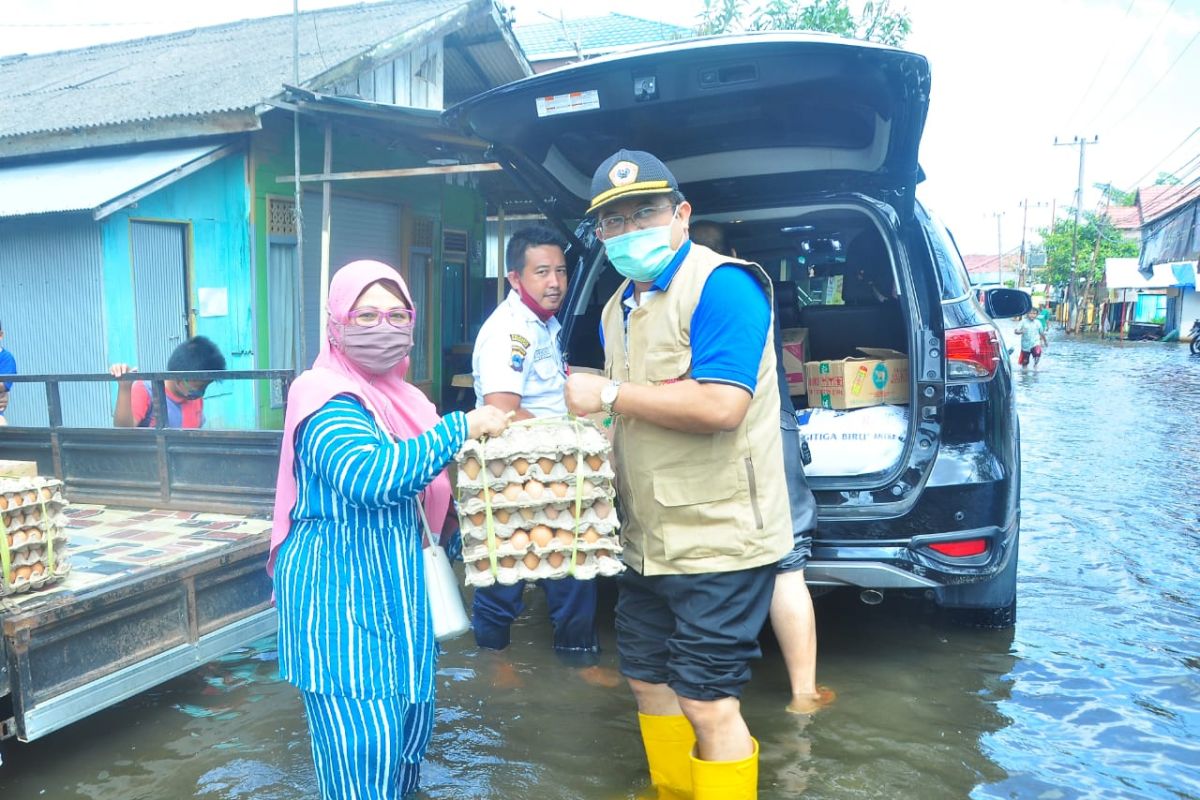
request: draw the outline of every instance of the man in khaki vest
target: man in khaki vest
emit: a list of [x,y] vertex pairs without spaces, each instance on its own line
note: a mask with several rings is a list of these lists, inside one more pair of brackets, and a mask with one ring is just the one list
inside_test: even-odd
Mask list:
[[577,414],[608,413],[613,420],[614,452],[627,570],[620,578],[617,623],[620,666],[635,695],[652,780],[662,797],[693,796],[698,800],[756,798],[758,747],[740,713],[740,691],[749,678],[749,661],[760,656],[757,637],[769,611],[777,561],[793,547],[779,426],[780,407],[772,332],[770,279],[758,265],[719,255],[687,240],[691,209],[666,165],[648,152],[620,150],[599,166],[593,178],[591,207],[610,262],[626,279],[602,311],[606,375],[571,374],[565,391],[569,410]]

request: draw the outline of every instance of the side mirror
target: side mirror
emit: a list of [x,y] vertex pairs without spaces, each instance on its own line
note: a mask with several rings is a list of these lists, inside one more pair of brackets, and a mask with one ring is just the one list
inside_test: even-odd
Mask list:
[[994,288],[986,291],[983,304],[986,313],[993,318],[1012,318],[1024,315],[1033,307],[1030,295],[1021,290],[1005,288]]

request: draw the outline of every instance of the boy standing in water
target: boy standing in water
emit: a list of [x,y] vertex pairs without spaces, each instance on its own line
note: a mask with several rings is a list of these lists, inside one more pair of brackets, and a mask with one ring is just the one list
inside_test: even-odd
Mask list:
[[1037,311],[1031,308],[1026,315],[1014,328],[1014,332],[1021,335],[1021,353],[1019,357],[1019,363],[1023,370],[1028,368],[1031,356],[1036,370],[1047,342],[1044,325],[1037,317]]

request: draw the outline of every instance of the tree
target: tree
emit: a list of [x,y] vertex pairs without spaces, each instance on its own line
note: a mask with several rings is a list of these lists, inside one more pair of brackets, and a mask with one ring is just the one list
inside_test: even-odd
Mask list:
[[[1084,282],[1090,279],[1094,285],[1103,279],[1105,258],[1136,257],[1139,251],[1139,242],[1124,239],[1108,218],[1093,212],[1084,212],[1078,231],[1078,263],[1075,275],[1077,281]],[[1040,282],[1058,285],[1067,284],[1071,271],[1072,231],[1074,224],[1073,219],[1058,219],[1051,230],[1044,228],[1039,231],[1046,254],[1046,265],[1038,273]],[[1095,244],[1099,237],[1099,250]]]
[[1135,204],[1136,200],[1136,192],[1125,191],[1120,189],[1109,183],[1094,183],[1093,186],[1101,191],[1107,203],[1116,206],[1131,206]]
[[810,0],[806,4],[793,0],[768,0],[756,4],[751,0],[706,0],[697,29],[701,35],[748,31],[787,30],[802,30],[826,32],[849,38],[856,38],[900,47],[911,31],[911,20],[906,10],[891,11],[891,0],[868,0],[863,4],[861,13],[856,17],[845,0]]
[[1157,176],[1154,185],[1161,185],[1174,186],[1180,184],[1180,179],[1171,173],[1160,171]]

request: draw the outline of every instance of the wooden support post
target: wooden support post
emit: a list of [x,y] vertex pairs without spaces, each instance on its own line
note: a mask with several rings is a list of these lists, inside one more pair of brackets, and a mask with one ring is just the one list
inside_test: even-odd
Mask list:
[[[319,306],[318,314],[319,318],[318,333],[322,338],[325,334],[327,319],[328,291],[330,276],[331,222],[331,187],[329,181],[322,181],[322,225]],[[330,173],[332,168],[332,124],[326,122],[324,134],[324,156],[323,169],[325,173]]]
[[497,307],[504,300],[506,281],[505,277],[507,269],[505,263],[505,213],[503,205],[499,205],[497,220],[497,274],[496,297]]

